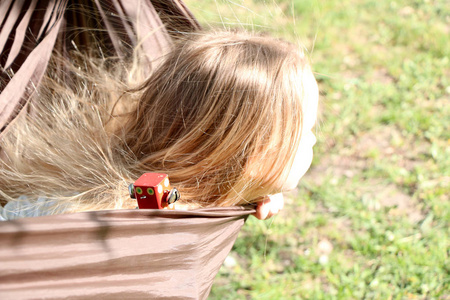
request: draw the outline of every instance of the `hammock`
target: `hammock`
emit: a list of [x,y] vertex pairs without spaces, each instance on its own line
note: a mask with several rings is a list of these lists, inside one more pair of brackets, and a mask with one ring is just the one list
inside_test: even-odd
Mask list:
[[[120,299],[207,299],[214,278],[232,246],[245,220],[254,210],[240,207],[202,209],[189,211],[145,210],[120,210],[87,212],[22,219],[0,223],[0,299],[91,299],[95,298]],[[0,129],[3,133],[19,114],[27,113],[27,104],[43,76],[54,48],[70,58],[70,49],[85,50],[94,45],[106,56],[113,56],[125,59],[131,49],[139,46],[148,58],[149,72],[153,60],[164,54],[173,39],[185,32],[198,30],[200,25],[180,0],[99,0],[85,1],[55,0],[46,1],[30,0],[2,0],[0,4]]]

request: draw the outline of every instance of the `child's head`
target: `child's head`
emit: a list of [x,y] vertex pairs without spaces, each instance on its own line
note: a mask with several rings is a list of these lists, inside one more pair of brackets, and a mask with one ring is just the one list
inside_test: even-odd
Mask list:
[[142,87],[142,95],[122,131],[126,145],[137,159],[136,172],[168,172],[172,184],[180,190],[182,199],[202,206],[243,204],[257,201],[259,197],[280,191],[284,188],[293,188],[310,165],[314,140],[311,130],[316,118],[318,96],[317,85],[305,55],[299,47],[276,39],[239,33],[215,33],[211,34],[199,34],[175,46],[173,51],[164,60]]

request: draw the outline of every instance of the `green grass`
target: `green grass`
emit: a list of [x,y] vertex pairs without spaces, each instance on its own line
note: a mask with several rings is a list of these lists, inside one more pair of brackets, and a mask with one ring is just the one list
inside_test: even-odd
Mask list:
[[317,130],[319,141],[316,147],[313,167],[300,184],[298,191],[288,196],[285,210],[274,219],[262,222],[250,217],[225,264],[221,269],[209,299],[450,299],[449,255],[450,243],[450,52],[449,27],[450,7],[446,1],[329,0],[325,1],[286,0],[270,1],[190,1],[186,4],[206,27],[231,28],[238,27],[269,32],[289,40],[303,43],[309,51],[320,87],[322,112]]

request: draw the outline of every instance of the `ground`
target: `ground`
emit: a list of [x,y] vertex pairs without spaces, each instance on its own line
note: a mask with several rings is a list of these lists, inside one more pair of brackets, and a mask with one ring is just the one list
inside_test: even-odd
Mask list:
[[450,299],[449,265],[450,233],[450,62],[450,7],[446,1],[329,0],[325,1],[288,0],[268,1],[259,0],[245,1],[189,1],[187,5],[205,27],[226,28],[242,28],[268,32],[292,41],[303,43],[309,52],[321,91],[321,113],[316,130],[318,137],[313,166],[296,191],[287,195],[285,210],[275,218],[264,222],[250,218],[215,281],[210,299]]

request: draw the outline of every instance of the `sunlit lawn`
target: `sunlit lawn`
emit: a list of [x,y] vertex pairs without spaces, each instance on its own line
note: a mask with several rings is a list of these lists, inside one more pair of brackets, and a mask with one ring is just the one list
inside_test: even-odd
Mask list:
[[244,28],[269,32],[292,41],[303,43],[309,51],[321,90],[322,112],[317,129],[319,141],[315,149],[316,157],[312,168],[295,193],[290,194],[284,211],[274,219],[263,222],[250,218],[216,279],[210,299],[450,299],[449,251],[450,221],[450,62],[450,6],[447,1],[375,1],[371,0],[285,1],[209,1],[188,0],[187,5],[205,27],[228,28]]

